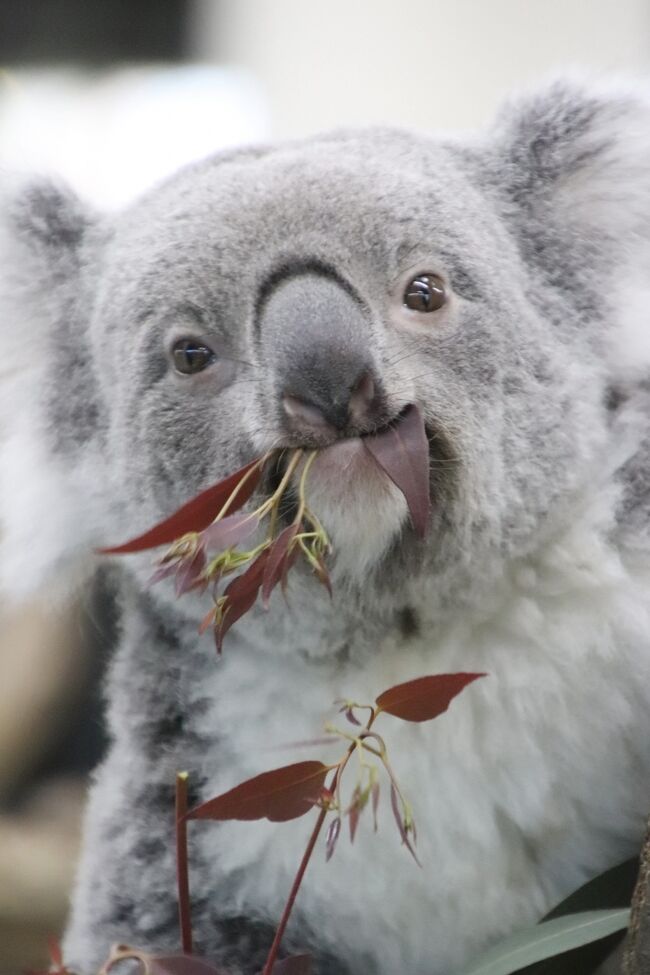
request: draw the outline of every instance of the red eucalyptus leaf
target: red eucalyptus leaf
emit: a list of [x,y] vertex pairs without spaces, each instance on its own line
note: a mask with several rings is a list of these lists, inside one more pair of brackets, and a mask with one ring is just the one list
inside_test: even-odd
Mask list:
[[65,965],[63,961],[62,951],[58,939],[50,934],[47,939],[50,962],[47,972],[29,969],[23,970],[23,975],[75,975]]
[[115,966],[119,966],[119,972],[123,971],[120,962],[135,960],[140,966],[137,975],[147,972],[151,975],[228,975],[223,969],[215,967],[203,960],[191,954],[157,955],[124,945],[113,945],[109,958],[102,968],[100,974],[112,972]]
[[[357,802],[356,805],[353,798],[353,803],[348,812],[349,822],[350,842],[354,843],[357,828],[360,816],[361,810]],[[355,792],[358,792],[358,788]]]
[[395,785],[391,781],[391,806],[402,842],[407,848],[418,865],[422,866],[411,843],[406,830],[401,810],[400,809],[397,791]]
[[201,622],[198,632],[202,635],[210,626],[214,624],[216,612],[216,608],[212,607],[205,616]]
[[382,693],[375,701],[380,710],[407,721],[418,722],[431,720],[446,711],[451,701],[470,683],[487,674],[481,673],[455,673],[425,676],[394,686]]
[[188,559],[182,559],[178,566],[175,578],[175,590],[176,596],[180,596],[184,594],[201,583],[200,577],[206,564],[206,558],[204,549],[200,548]]
[[402,841],[405,842],[407,838],[397,792],[395,785],[391,782],[391,790],[390,795],[391,807]]
[[412,405],[395,425],[377,434],[371,434],[362,438],[362,442],[369,453],[402,493],[406,499],[414,529],[421,538],[425,536],[428,529],[430,514],[429,447],[422,415],[417,406]]
[[300,817],[311,810],[320,797],[326,777],[331,768],[318,761],[305,761],[281,767],[254,777],[223,794],[205,802],[188,813],[188,819],[233,820],[256,820],[266,818],[273,822],[282,822]]
[[178,563],[174,560],[166,563],[158,567],[148,581],[147,585],[152,586],[166,578],[176,573],[178,569]]
[[232,581],[223,592],[228,601],[224,607],[224,614],[215,634],[218,652],[221,653],[224,638],[231,626],[247,613],[253,606],[257,598],[262,582],[264,570],[269,553],[269,549],[265,549],[244,572]]
[[312,967],[312,956],[305,954],[288,957],[275,963],[272,970],[272,975],[311,975]]
[[148,958],[150,975],[225,975],[223,969],[217,969],[199,958],[189,955],[171,955],[169,956],[154,956]]
[[328,808],[326,809],[334,808],[335,801],[335,797],[333,791],[326,786],[323,786],[320,797],[320,804],[322,808]]
[[100,554],[127,554],[141,551],[171,543],[180,537],[190,532],[200,532],[209,526],[245,475],[250,471],[251,473],[233,501],[229,510],[233,512],[239,510],[251,496],[261,477],[261,469],[252,470],[260,461],[255,460],[223,480],[209,487],[176,510],[173,514],[158,523],[146,532],[119,545],[99,549]]
[[326,861],[330,860],[334,852],[340,834],[341,826],[341,820],[338,816],[332,820],[328,828],[326,836]]
[[64,966],[62,950],[58,940],[54,935],[49,935],[47,939],[49,955],[52,966],[63,970]]
[[225,517],[219,521],[208,526],[201,534],[202,540],[208,549],[222,551],[245,542],[253,536],[259,525],[259,518],[253,514],[236,513]]
[[353,708],[344,704],[339,710],[339,713],[344,713],[347,720],[353,725],[361,727],[361,723],[356,717],[353,712]]
[[375,782],[372,787],[371,791],[372,801],[372,805],[374,828],[374,832],[377,832],[378,827],[377,818],[377,813],[380,796],[380,787],[379,782]]
[[295,522],[288,526],[279,534],[270,547],[263,578],[262,591],[262,599],[264,607],[267,608],[272,590],[283,578],[285,574],[285,570],[289,557],[289,549],[298,531],[299,525]]

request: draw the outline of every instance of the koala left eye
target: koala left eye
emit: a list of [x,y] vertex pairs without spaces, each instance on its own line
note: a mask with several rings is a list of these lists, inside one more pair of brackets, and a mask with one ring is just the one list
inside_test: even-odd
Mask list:
[[216,361],[216,355],[210,348],[198,340],[186,339],[181,339],[172,346],[172,357],[176,371],[185,375],[191,375],[202,371]]
[[403,298],[404,305],[412,310],[424,313],[432,312],[442,307],[448,299],[445,284],[438,275],[429,272],[419,274],[410,281],[405,290]]

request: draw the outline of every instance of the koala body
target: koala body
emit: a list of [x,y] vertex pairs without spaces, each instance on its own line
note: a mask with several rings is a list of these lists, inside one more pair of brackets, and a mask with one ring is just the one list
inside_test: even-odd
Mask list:
[[[93,549],[141,532],[201,489],[272,447],[324,447],[308,495],[332,540],[333,601],[301,570],[290,582],[288,610],[278,597],[234,626],[217,661],[210,636],[196,633],[207,606],[197,597],[175,600],[170,587],[147,588],[151,559],[142,554],[115,563],[123,626],[106,687],[112,747],[91,788],[82,859],[65,947],[69,966],[93,973],[116,940],[162,951],[177,946],[173,837],[174,772],[186,768],[198,802],[269,768],[315,754],[282,745],[318,736],[336,698],[370,699],[392,684],[433,672],[487,671],[436,723],[419,726],[381,718],[391,757],[418,824],[419,870],[401,846],[384,799],[378,835],[362,820],[353,847],[340,846],[329,864],[318,849],[300,893],[285,946],[315,951],[318,973],[446,975],[501,936],[536,919],[581,882],[637,851],[650,801],[650,582],[647,303],[650,226],[650,113],[642,95],[561,82],[506,109],[492,129],[472,140],[442,140],[391,130],[346,131],[291,144],[242,150],[196,163],[110,219],[89,214],[68,193],[49,186],[27,187],[4,203],[1,320],[9,373],[3,380],[2,505],[6,523],[1,565],[6,587],[17,593],[51,578],[89,570]],[[259,971],[312,825],[310,816],[293,823],[200,823],[189,830],[196,952],[242,975]],[[414,402],[423,411],[430,443],[432,514],[427,540],[415,537],[402,494],[365,459],[358,437],[388,425]],[[436,276],[445,299],[431,312],[405,307],[404,290],[421,275]],[[186,338],[210,354],[191,376],[175,371],[173,351]]]

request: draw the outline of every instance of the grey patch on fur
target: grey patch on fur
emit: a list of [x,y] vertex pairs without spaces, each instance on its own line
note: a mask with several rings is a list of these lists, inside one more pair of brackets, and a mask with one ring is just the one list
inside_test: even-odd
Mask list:
[[420,625],[417,614],[413,608],[409,606],[404,606],[398,613],[398,623],[401,634],[406,641],[416,635],[420,629]]

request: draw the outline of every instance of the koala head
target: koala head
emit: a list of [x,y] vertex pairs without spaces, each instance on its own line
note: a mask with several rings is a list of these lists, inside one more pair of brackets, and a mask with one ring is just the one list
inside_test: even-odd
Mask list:
[[[202,488],[272,447],[326,448],[310,482],[310,500],[333,540],[336,573],[359,586],[425,570],[443,579],[531,550],[570,513],[575,498],[591,487],[614,438],[608,392],[628,368],[616,351],[620,329],[632,318],[630,293],[642,290],[648,231],[647,190],[650,186],[646,106],[637,96],[561,83],[505,109],[494,127],[473,140],[441,140],[390,129],[340,132],[299,142],[227,153],[190,166],[119,214],[106,218],[87,212],[70,194],[50,185],[30,185],[3,203],[1,321],[6,357],[2,381],[4,577],[14,588],[32,584],[102,544],[115,543],[144,529]],[[425,543],[413,537],[403,496],[366,460],[358,438],[398,421],[411,403],[424,414],[431,457],[432,524]]]

